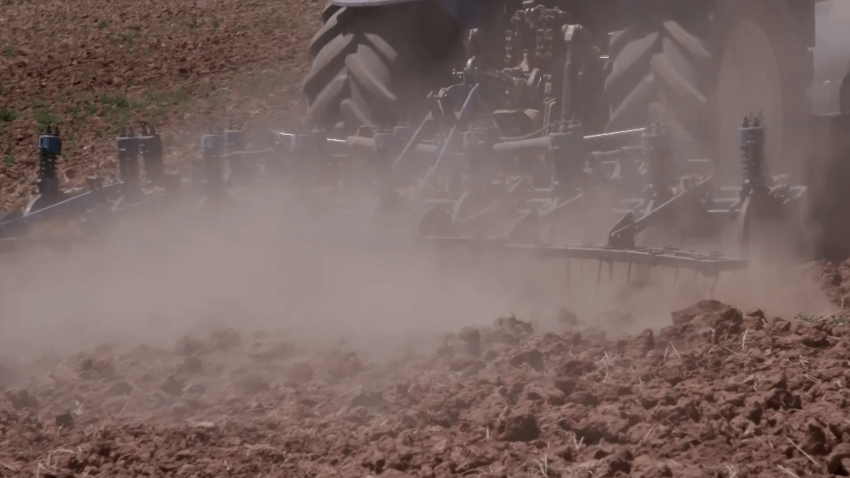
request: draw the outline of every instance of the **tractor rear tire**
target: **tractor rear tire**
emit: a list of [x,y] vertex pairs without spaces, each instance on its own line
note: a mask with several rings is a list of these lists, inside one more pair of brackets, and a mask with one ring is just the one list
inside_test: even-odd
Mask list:
[[812,79],[812,59],[789,4],[793,0],[718,0],[702,10],[692,8],[674,11],[669,5],[647,15],[626,20],[626,28],[613,34],[609,43],[610,71],[605,84],[611,107],[611,117],[606,129],[610,131],[643,126],[648,121],[671,122],[676,155],[681,158],[714,157],[718,175],[727,180],[740,179],[741,174],[738,129],[745,115],[762,112],[768,133],[766,149],[771,172],[800,174],[802,165],[802,126],[808,113],[806,93]]
[[328,6],[323,13],[325,24],[313,37],[310,48],[314,58],[311,70],[305,79],[302,88],[308,99],[309,109],[306,121],[308,127],[319,127],[338,134],[351,134],[363,125],[386,130],[405,120],[419,121],[418,114],[428,92],[447,80],[445,66],[460,44],[460,31],[451,18],[440,8],[427,0],[379,7],[360,7],[356,8]]

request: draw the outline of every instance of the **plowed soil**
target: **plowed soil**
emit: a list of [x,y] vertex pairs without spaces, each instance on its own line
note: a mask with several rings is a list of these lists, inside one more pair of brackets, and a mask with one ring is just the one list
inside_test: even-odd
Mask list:
[[118,175],[114,140],[119,128],[142,120],[154,123],[163,134],[169,168],[180,170],[195,151],[199,134],[216,121],[221,125],[231,116],[250,120],[248,127],[261,121],[283,126],[297,125],[304,107],[299,84],[311,64],[307,43],[321,22],[322,0],[204,0],[200,1],[126,0],[5,0],[0,3],[0,211],[23,205],[34,192],[37,169],[36,138],[47,124],[58,124],[65,140],[60,167],[64,187],[80,185],[86,176],[96,175],[110,181]]
[[[176,279],[140,254],[119,265],[83,259],[62,269],[50,258],[30,262],[27,274],[5,267],[0,307],[7,343],[29,350],[26,359],[0,349],[0,476],[17,477],[474,477],[789,477],[850,475],[849,329],[844,315],[776,317],[707,300],[659,319],[641,334],[624,334],[636,327],[627,312],[617,312],[588,323],[563,310],[556,331],[547,331],[510,314],[485,327],[470,327],[464,318],[473,301],[489,294],[470,280],[418,280],[406,291],[396,283],[414,274],[395,258],[382,266],[398,275],[366,288],[372,277],[354,269],[368,260],[360,255],[331,271],[326,264],[342,261],[331,253],[286,263],[272,254],[274,240],[248,261],[229,248],[184,268],[187,274]],[[167,168],[184,172],[202,131],[233,116],[283,127],[297,127],[305,106],[298,87],[310,64],[308,41],[319,25],[323,0],[141,0],[0,0],[0,211],[22,206],[35,193],[36,137],[46,124],[59,123],[65,142],[60,168],[64,187],[76,186],[93,174],[111,181],[117,174],[114,139],[119,127],[150,120],[164,135]],[[269,306],[280,317],[292,303],[302,308],[328,306],[316,313],[347,318],[346,330],[367,329],[376,343],[405,346],[399,353],[376,353],[364,344],[333,343],[331,331],[286,337],[251,331],[245,311],[218,306],[219,322],[235,324],[177,338],[156,327],[190,308],[178,296],[210,299],[229,294],[278,299]],[[434,341],[423,333],[404,344],[380,322],[390,316],[403,330],[406,310],[431,307],[429,289],[457,292],[439,305],[458,309]],[[813,266],[836,309],[850,305],[849,263]],[[110,306],[96,310],[116,329],[144,314],[160,315],[127,327],[136,340],[103,341],[89,303],[110,300]],[[325,305],[338,290],[368,296],[380,320],[356,322],[367,312]],[[80,315],[89,328],[68,331],[49,321],[60,312]],[[34,347],[46,334],[66,340],[60,352]],[[267,266],[277,280],[250,276]],[[171,311],[152,311],[160,302],[174,305]],[[207,276],[231,274],[221,285]],[[297,295],[312,287],[310,301]],[[393,304],[373,304],[385,296]],[[201,268],[207,260],[219,268]]]
[[834,321],[788,321],[756,311],[746,313],[716,301],[705,301],[671,315],[669,326],[631,336],[607,335],[598,329],[565,324],[561,333],[537,334],[531,325],[513,317],[497,319],[490,328],[462,328],[423,354],[411,351],[388,360],[369,361],[357,350],[342,346],[320,351],[300,344],[241,335],[235,329],[214,329],[208,336],[182,337],[169,350],[141,346],[125,350],[104,346],[60,360],[42,360],[17,370],[39,368],[38,375],[12,377],[16,370],[6,370],[6,381],[18,384],[4,393],[0,415],[0,474],[7,476],[390,476],[705,477],[846,476],[850,470],[847,357],[850,352],[850,329]]

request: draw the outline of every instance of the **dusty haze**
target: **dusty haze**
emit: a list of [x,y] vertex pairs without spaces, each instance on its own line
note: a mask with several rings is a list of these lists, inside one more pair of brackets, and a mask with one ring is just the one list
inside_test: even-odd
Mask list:
[[[209,222],[186,221],[187,203],[162,216],[116,226],[114,233],[95,244],[77,244],[69,252],[37,247],[4,257],[0,293],[0,346],[4,354],[30,359],[45,353],[71,353],[109,342],[166,346],[184,334],[204,334],[214,327],[230,326],[246,333],[259,331],[325,345],[346,338],[366,351],[388,351],[417,342],[425,343],[460,326],[488,324],[496,317],[514,314],[557,332],[560,308],[571,310],[585,325],[592,325],[597,315],[614,310],[626,310],[635,318],[626,331],[668,325],[670,312],[709,296],[711,280],[682,271],[674,284],[672,271],[652,270],[649,284],[638,288],[626,284],[627,265],[616,264],[610,281],[608,265],[603,265],[601,286],[596,290],[598,263],[573,261],[568,270],[564,260],[544,262],[533,257],[504,257],[461,250],[443,250],[404,242],[404,228],[388,234],[389,239],[373,239],[363,213],[350,215],[347,222],[324,216],[315,217],[291,195],[282,190],[271,198],[243,196],[238,206]],[[744,308],[767,307],[768,314],[831,313],[832,309],[813,281],[810,285],[793,261],[772,261],[741,274],[722,274],[713,297]]]

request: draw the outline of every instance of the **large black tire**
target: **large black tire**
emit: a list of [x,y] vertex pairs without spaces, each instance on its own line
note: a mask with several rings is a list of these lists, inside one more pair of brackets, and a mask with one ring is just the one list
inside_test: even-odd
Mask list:
[[711,67],[712,55],[705,37],[708,31],[708,11],[689,12],[687,20],[660,5],[655,12],[650,9],[628,9],[629,4],[640,3],[624,1],[621,4],[626,28],[612,34],[609,45],[610,71],[605,83],[605,88],[611,108],[611,115],[606,130],[610,131],[640,127],[648,121],[662,121],[672,123],[675,129],[675,149],[677,153],[691,156],[701,153],[705,144],[700,142],[699,132],[706,121],[708,98],[706,75]]
[[329,5],[323,13],[325,24],[313,37],[310,48],[314,58],[312,68],[302,86],[308,99],[309,109],[306,127],[321,127],[340,134],[348,134],[365,125],[383,129],[391,128],[399,121],[416,120],[428,92],[447,80],[446,76],[451,70],[447,66],[461,44],[460,31],[448,15],[439,7],[426,0],[379,7],[340,8]]
[[[674,123],[674,148],[678,155],[688,157],[714,157],[720,177],[729,180],[740,178],[740,152],[737,147],[737,130],[746,114],[762,112],[767,125],[767,152],[772,171],[799,174],[802,161],[802,127],[808,114],[806,92],[812,78],[812,61],[789,0],[717,0],[713,2],[656,2],[655,9],[633,10],[641,14],[625,19],[626,28],[613,34],[609,46],[611,69],[605,84],[611,106],[611,118],[606,130],[640,127],[649,120]],[[641,2],[624,0],[620,4],[635,4]]]

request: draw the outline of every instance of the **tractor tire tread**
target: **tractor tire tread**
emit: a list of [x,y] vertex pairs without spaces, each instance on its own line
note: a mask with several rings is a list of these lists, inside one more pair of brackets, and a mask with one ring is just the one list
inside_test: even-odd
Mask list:
[[434,58],[422,36],[424,32],[434,31],[419,25],[411,27],[410,22],[421,19],[420,6],[416,4],[401,4],[382,7],[341,7],[331,13],[326,22],[313,37],[310,47],[313,57],[313,63],[301,86],[308,100],[307,126],[323,128],[334,134],[349,134],[364,126],[386,129],[396,125],[399,119],[411,114],[411,105],[424,99],[429,89],[429,81],[421,79],[423,75],[433,74]]
[[694,156],[698,151],[682,151],[678,148],[691,148],[695,143],[694,138],[699,137],[700,115],[708,101],[708,95],[700,85],[701,73],[711,56],[704,40],[692,34],[677,21],[667,20],[650,28],[638,28],[630,26],[611,36],[609,47],[611,53],[612,68],[605,85],[612,111],[610,120],[605,129],[609,131],[638,127],[649,121],[676,124],[671,130],[674,149],[678,155]]

